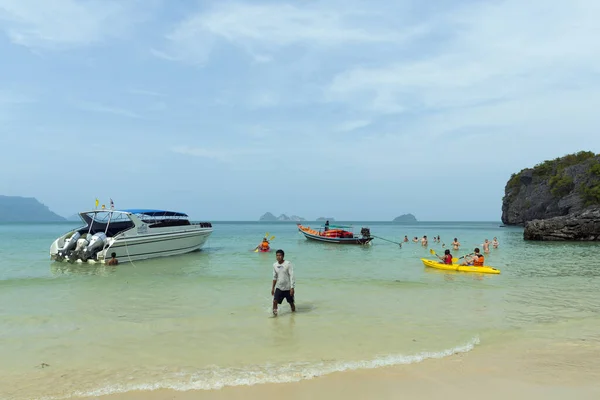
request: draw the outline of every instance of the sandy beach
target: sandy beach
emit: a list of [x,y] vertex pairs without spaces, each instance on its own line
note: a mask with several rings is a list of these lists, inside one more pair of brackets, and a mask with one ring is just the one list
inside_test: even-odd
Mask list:
[[488,346],[482,345],[468,353],[460,354],[437,360],[427,360],[421,363],[375,369],[342,372],[293,383],[227,387],[220,390],[183,392],[164,390],[118,394],[94,397],[103,400],[231,400],[254,399],[273,400],[282,398],[289,399],[396,399],[402,398],[415,399],[574,399],[580,400],[600,398],[600,341],[581,339],[569,341],[524,341],[516,346],[512,343]]

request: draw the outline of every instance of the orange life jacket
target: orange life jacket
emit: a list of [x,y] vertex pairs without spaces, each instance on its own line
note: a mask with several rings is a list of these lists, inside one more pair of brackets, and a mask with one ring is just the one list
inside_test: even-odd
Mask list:
[[267,249],[269,248],[269,242],[264,241],[261,243],[261,247],[266,250]]
[[484,257],[483,255],[479,255],[478,258],[473,261],[473,265],[476,266],[484,266]]

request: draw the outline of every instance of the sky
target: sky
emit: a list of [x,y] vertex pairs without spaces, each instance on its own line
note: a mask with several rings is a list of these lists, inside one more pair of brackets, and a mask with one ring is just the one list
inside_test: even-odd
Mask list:
[[408,212],[423,221],[499,221],[504,187],[511,174],[548,159],[583,150],[600,153],[600,0],[461,0],[444,2],[353,0],[304,1],[84,0],[0,0],[0,194],[34,197],[63,217],[93,208],[96,197],[107,206],[111,197],[117,208],[159,208],[186,212],[195,220],[257,220],[264,212],[293,214],[309,219],[333,217],[339,220],[389,220]]

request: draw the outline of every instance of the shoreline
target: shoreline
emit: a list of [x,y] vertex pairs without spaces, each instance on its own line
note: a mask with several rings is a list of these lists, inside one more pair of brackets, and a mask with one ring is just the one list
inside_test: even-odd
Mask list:
[[217,390],[199,390],[179,391],[164,389],[149,391],[136,391],[92,397],[82,397],[78,399],[122,400],[212,400],[260,398],[265,400],[322,398],[340,400],[375,398],[380,399],[414,398],[425,399],[506,399],[557,399],[574,398],[580,400],[600,398],[600,341],[579,339],[567,341],[522,341],[515,346],[514,342],[479,346],[470,352],[457,354],[441,359],[429,359],[419,363],[331,373],[323,376],[291,383],[270,383],[247,386],[230,386]]

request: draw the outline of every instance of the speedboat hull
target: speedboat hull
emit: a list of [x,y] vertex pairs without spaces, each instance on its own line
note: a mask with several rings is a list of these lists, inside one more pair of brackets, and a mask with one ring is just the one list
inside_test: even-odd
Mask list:
[[[183,254],[195,251],[202,248],[213,231],[211,224],[207,222],[193,223],[189,222],[186,214],[169,211],[136,209],[119,211],[97,210],[80,213],[82,220],[87,224],[58,238],[50,246],[50,255],[52,260],[74,262],[102,262],[110,258],[113,252],[120,262],[132,261]],[[77,238],[77,247],[73,249],[74,238]]]
[[118,259],[126,261],[133,261],[159,257],[178,255],[196,251],[202,248],[210,235],[212,231],[187,232],[169,233],[147,236],[117,239],[110,245],[100,257],[107,259],[111,257],[111,253],[115,252]]

